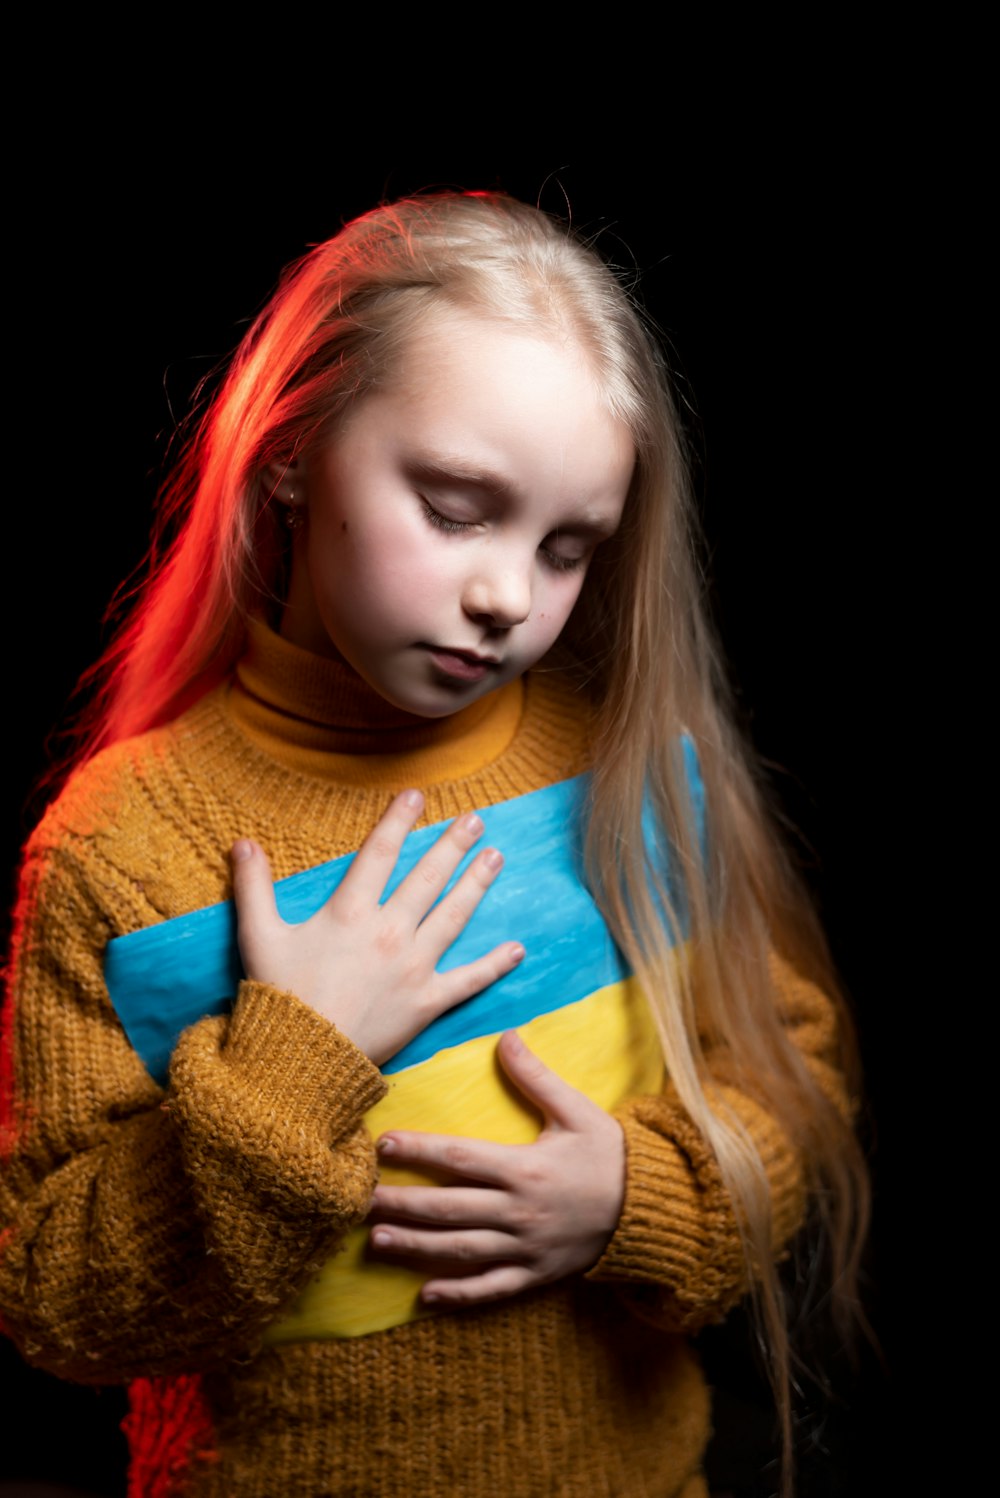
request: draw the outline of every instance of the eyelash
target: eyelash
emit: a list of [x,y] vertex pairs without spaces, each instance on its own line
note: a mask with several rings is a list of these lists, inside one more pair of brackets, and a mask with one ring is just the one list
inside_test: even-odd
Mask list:
[[422,498],[421,502],[427,519],[434,527],[443,531],[455,533],[464,531],[472,528],[472,522],[459,522],[448,519],[433,508],[426,500]]
[[[472,529],[475,522],[459,522],[450,519],[434,509],[427,500],[422,498],[421,502],[425,516],[429,523],[437,529],[445,532],[454,534]],[[543,547],[541,552],[548,566],[559,572],[569,572],[581,567],[585,560],[584,556],[571,558],[558,555]]]

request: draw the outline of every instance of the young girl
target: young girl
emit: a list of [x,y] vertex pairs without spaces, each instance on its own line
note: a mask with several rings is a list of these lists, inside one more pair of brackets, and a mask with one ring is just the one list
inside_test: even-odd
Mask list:
[[72,1380],[129,1383],[132,1494],[703,1495],[710,1399],[689,1338],[753,1293],[789,1450],[789,1353],[777,1267],[811,1212],[826,1232],[835,1300],[849,1310],[865,1201],[865,1168],[853,1138],[850,1034],[809,908],[769,823],[731,713],[700,598],[682,443],[661,358],[636,309],[600,257],[542,212],[497,194],[442,193],[401,201],[356,220],[291,268],[244,340],[165,492],[163,547],[126,627],[99,669],[92,727],[73,774],[26,846],[5,1016],[0,1316],[26,1358]]

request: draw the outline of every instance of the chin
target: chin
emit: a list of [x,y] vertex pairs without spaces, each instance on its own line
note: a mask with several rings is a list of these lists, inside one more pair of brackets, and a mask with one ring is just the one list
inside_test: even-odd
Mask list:
[[454,698],[435,701],[398,701],[394,704],[415,716],[428,720],[442,719],[452,716],[485,697],[489,693],[482,691],[472,693],[456,694]]
[[362,678],[375,694],[389,707],[422,720],[431,720],[448,717],[459,711],[483,694],[458,694],[453,698],[446,692],[425,692],[418,694],[412,690],[398,690],[387,684],[382,684],[366,676]]
[[394,706],[417,717],[427,720],[443,719],[452,716],[496,691],[504,682],[494,680],[487,684],[482,684],[462,690],[443,687],[420,694],[406,693],[392,694],[385,692],[381,694]]

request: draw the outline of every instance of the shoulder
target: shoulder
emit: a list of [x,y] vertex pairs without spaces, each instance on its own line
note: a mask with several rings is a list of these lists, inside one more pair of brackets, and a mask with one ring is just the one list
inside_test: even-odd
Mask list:
[[217,798],[199,772],[199,743],[210,738],[217,708],[206,698],[174,722],[107,747],[77,769],[45,811],[24,847],[24,867],[68,875],[99,894],[103,889],[115,911],[131,910],[124,923],[129,929],[220,898],[227,873],[223,856],[205,859],[206,829],[220,818],[212,809]]
[[171,795],[176,781],[186,779],[185,749],[192,733],[206,717],[206,703],[200,703],[169,724],[105,747],[73,771],[54,800],[48,806],[29,840],[29,847],[45,846],[70,839],[99,837],[111,827],[123,824]]

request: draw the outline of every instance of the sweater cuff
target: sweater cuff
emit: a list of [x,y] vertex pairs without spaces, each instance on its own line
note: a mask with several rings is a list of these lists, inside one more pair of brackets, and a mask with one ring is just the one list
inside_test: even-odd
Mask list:
[[732,1234],[717,1168],[696,1130],[683,1115],[675,1121],[694,1154],[674,1139],[653,1133],[633,1116],[619,1118],[625,1137],[627,1166],[625,1198],[618,1225],[602,1256],[586,1276],[598,1280],[654,1283],[678,1291],[700,1278]]
[[334,1145],[354,1134],[366,1112],[386,1094],[387,1085],[377,1067],[339,1030],[296,996],[260,982],[242,981],[220,1058],[254,1081],[261,1108],[290,1127],[318,1128]]

